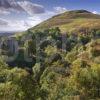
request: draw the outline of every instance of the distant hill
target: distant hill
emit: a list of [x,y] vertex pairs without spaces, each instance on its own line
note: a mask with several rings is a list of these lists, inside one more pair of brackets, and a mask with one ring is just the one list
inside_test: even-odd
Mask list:
[[[21,31],[0,31],[0,36],[5,37],[5,36],[9,36],[16,35],[17,33],[17,35],[21,34]],[[22,33],[23,33],[23,32],[22,31]]]
[[34,27],[30,29],[31,31],[38,30],[42,30],[53,27],[58,27],[60,28],[62,32],[76,32],[80,31],[80,30],[85,28],[89,30],[94,29],[99,29],[100,27],[100,15],[96,14],[94,14],[91,12],[84,10],[75,10],[71,11],[68,11],[64,13],[54,16],[51,18],[45,21]]
[[0,36],[5,36],[3,37],[7,36],[10,36],[15,34],[15,32],[0,32]]

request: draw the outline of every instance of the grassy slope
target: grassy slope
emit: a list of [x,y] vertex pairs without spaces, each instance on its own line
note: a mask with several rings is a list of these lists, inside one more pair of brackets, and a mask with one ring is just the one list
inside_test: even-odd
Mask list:
[[40,30],[38,29],[42,30],[47,28],[54,27],[58,26],[61,30],[63,32],[77,31],[81,29],[82,28],[90,28],[88,29],[98,28],[96,29],[100,28],[100,15],[94,14],[90,12],[83,10],[76,10],[74,11],[69,11],[59,15],[57,15],[47,20],[32,28],[31,29],[32,31],[36,30]]

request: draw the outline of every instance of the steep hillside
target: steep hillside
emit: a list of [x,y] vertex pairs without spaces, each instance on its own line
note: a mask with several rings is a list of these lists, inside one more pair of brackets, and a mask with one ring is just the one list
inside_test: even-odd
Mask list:
[[37,30],[41,30],[46,29],[52,27],[58,27],[60,28],[62,32],[77,32],[84,28],[86,28],[90,30],[96,28],[94,29],[99,29],[100,27],[100,15],[91,13],[91,12],[84,10],[75,10],[73,11],[68,11],[62,14],[57,15],[45,21],[34,27],[30,29],[32,31]]

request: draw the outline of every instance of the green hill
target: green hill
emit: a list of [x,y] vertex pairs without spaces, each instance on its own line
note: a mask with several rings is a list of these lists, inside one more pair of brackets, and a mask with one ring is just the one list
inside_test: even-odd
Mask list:
[[93,29],[99,29],[100,27],[100,15],[91,13],[91,12],[84,10],[75,10],[71,11],[68,11],[64,13],[54,16],[51,18],[45,21],[34,27],[30,29],[32,31],[37,30],[41,30],[53,27],[58,27],[60,28],[62,32],[79,32],[80,30],[85,28],[90,30]]

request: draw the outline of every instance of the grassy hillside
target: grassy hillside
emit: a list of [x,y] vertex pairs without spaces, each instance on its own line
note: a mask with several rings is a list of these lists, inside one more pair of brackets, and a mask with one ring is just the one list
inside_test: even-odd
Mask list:
[[75,31],[77,32],[81,30],[82,28],[86,28],[90,29],[90,30],[95,28],[98,29],[100,28],[100,15],[94,14],[85,10],[76,10],[72,11],[69,11],[62,14],[57,15],[47,20],[32,28],[31,29],[32,31],[37,30],[41,29],[40,30],[46,29],[52,27],[58,27],[60,28],[62,32],[75,32]]

